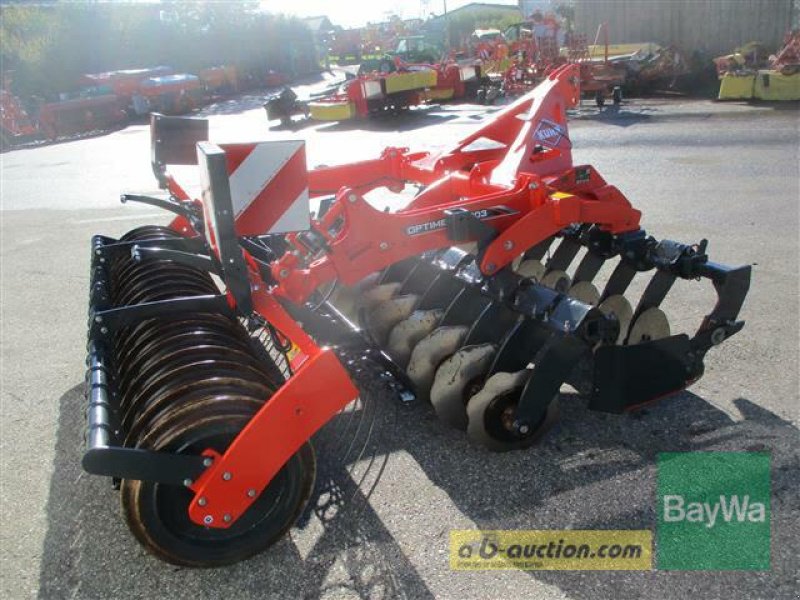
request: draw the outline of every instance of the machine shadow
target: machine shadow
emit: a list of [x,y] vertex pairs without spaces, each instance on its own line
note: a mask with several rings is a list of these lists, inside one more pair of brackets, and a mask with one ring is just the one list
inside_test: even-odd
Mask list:
[[386,419],[374,410],[353,410],[338,417],[313,440],[318,453],[317,484],[309,506],[292,533],[266,552],[247,561],[226,568],[206,570],[186,569],[162,563],[151,556],[132,538],[118,508],[119,501],[109,479],[85,474],[80,466],[83,443],[83,384],[69,389],[60,399],[60,416],[47,509],[48,525],[44,543],[39,582],[39,598],[141,598],[145,597],[240,598],[315,598],[328,594],[373,598],[409,597],[430,599],[432,595],[368,503],[368,491],[359,486],[374,479],[369,470],[374,466],[376,484],[386,462],[379,459],[366,461],[367,469],[357,473],[345,464],[348,455],[353,459],[386,456],[373,435],[377,421]]
[[18,151],[29,150],[65,143],[97,138],[107,136],[119,132],[123,132],[130,125],[134,124],[132,121],[127,123],[105,129],[100,129],[74,134],[60,136],[53,139],[45,138],[28,141],[11,145],[3,145],[0,149],[0,153],[4,153],[12,151]]
[[211,104],[193,112],[190,116],[199,117],[203,117],[225,115],[234,115],[256,109],[262,109],[265,102],[269,90],[258,90],[249,92],[225,99],[219,100]]
[[[311,501],[291,535],[260,556],[228,568],[212,570],[180,569],[160,562],[148,555],[132,537],[115,507],[117,494],[106,479],[83,474],[79,465],[82,442],[82,386],[77,386],[62,395],[53,474],[47,508],[48,522],[40,575],[40,598],[107,597],[111,589],[118,598],[170,595],[200,597],[319,597],[324,594],[346,594],[361,597],[432,597],[431,592],[370,503],[372,492],[380,487],[382,478],[398,477],[388,460],[393,453],[404,451],[477,529],[655,529],[656,460],[660,452],[709,451],[769,452],[772,456],[773,522],[773,571],[730,573],[746,596],[759,597],[768,589],[778,598],[789,589],[792,570],[787,558],[799,554],[798,541],[787,538],[781,525],[798,506],[793,494],[800,471],[796,450],[799,431],[790,423],[742,397],[733,402],[741,417],[736,419],[688,391],[630,415],[610,415],[589,411],[577,396],[561,396],[561,422],[538,446],[522,452],[494,454],[473,446],[462,432],[446,428],[427,405],[401,406],[387,398],[368,396],[358,405],[334,418],[314,439],[318,460],[317,485]],[[597,597],[638,598],[644,581],[663,597],[688,597],[702,577],[714,582],[715,573],[616,572],[530,572],[532,578],[561,588],[567,596],[582,597],[591,588]]]
[[407,110],[397,113],[389,113],[372,116],[365,118],[340,121],[326,125],[317,126],[318,131],[342,132],[353,131],[410,131],[446,122],[456,118],[456,114],[445,114],[431,110],[427,108]]
[[405,441],[401,446],[413,456],[433,483],[443,490],[477,529],[647,529],[656,532],[657,462],[658,453],[718,451],[770,453],[772,472],[772,571],[760,572],[726,572],[723,585],[715,572],[589,572],[531,571],[531,578],[559,587],[567,597],[587,597],[588,589],[595,598],[641,598],[643,584],[655,598],[689,598],[699,589],[718,589],[721,597],[733,579],[742,597],[792,597],[796,565],[791,563],[800,553],[800,541],[792,537],[790,526],[799,508],[796,491],[800,473],[800,456],[797,452],[800,433],[792,423],[742,397],[733,401],[739,416],[734,418],[693,393],[685,392],[628,415],[613,415],[590,411],[577,396],[561,395],[560,423],[537,446],[522,452],[490,454],[469,444],[462,433],[445,429],[428,407],[417,407],[409,418],[400,420],[399,433]]
[[624,128],[629,126],[651,122],[654,117],[653,111],[650,107],[635,106],[633,109],[626,107],[624,102],[622,106],[609,104],[601,108],[592,106],[588,106],[586,101],[583,101],[580,108],[570,115],[570,120],[580,120],[595,121],[610,125]]

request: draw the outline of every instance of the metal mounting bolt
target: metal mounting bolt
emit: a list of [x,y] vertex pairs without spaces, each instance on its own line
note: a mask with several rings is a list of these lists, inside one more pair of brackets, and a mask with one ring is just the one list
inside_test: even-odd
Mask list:
[[539,184],[535,182],[531,182],[528,186],[530,190],[534,190],[538,189],[539,185]]
[[222,476],[223,480],[227,481],[231,480],[232,476],[233,475],[229,472],[227,471],[222,474]]
[[287,277],[289,273],[287,269],[286,270],[285,268],[280,270],[279,274],[281,278],[285,278]]
[[230,522],[232,518],[230,514],[224,514],[223,519],[225,523]]
[[203,520],[206,525],[209,525],[213,523],[213,516],[209,515],[206,515]]
[[524,424],[519,426],[519,433],[523,435],[526,435],[529,431],[530,429],[528,425],[527,425]]
[[726,338],[726,333],[723,327],[719,327],[712,332],[711,337],[711,341],[713,345],[718,345],[722,343]]
[[213,459],[209,457],[205,457],[203,461],[203,466],[206,467],[210,467],[213,463]]
[[198,499],[198,505],[202,507],[207,505],[207,499],[204,497],[202,497]]
[[186,487],[190,487],[192,484],[192,480],[189,478],[187,478],[183,480],[183,485]]
[[352,193],[348,195],[348,201],[352,203],[355,203],[357,200],[357,196],[353,193]]
[[254,498],[257,494],[256,490],[252,488],[247,491],[247,496],[251,498]]
[[507,251],[511,251],[514,247],[514,242],[511,240],[506,240],[503,245],[504,249]]
[[108,332],[108,328],[106,327],[101,327],[100,332],[103,334],[107,334]]
[[385,242],[380,242],[379,246],[380,250],[384,251],[388,249],[389,248],[389,244],[388,243],[384,241]]
[[95,316],[94,321],[97,323],[101,323],[102,321],[102,317],[100,316]]

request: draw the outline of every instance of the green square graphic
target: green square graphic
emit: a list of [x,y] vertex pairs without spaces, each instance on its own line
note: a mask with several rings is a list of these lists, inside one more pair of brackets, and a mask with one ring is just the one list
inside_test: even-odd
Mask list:
[[661,453],[658,457],[658,499],[657,564],[659,569],[670,570],[770,570],[770,455],[762,453],[710,452],[683,452],[679,453]]

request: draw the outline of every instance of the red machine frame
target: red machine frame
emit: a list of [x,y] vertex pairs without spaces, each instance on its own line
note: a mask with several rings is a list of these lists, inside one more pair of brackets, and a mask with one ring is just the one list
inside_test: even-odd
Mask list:
[[[319,348],[282,306],[279,298],[302,304],[320,285],[338,279],[349,285],[371,273],[407,257],[453,244],[445,230],[446,211],[455,208],[467,210],[480,221],[489,221],[499,234],[485,249],[479,269],[489,275],[510,262],[517,254],[573,223],[594,223],[613,233],[637,230],[640,215],[617,189],[609,185],[590,167],[573,167],[564,111],[579,101],[579,66],[567,65],[553,72],[541,86],[504,110],[487,125],[448,151],[437,155],[390,148],[378,159],[309,172],[310,195],[319,196],[336,191],[336,199],[328,212],[311,226],[331,248],[327,254],[317,259],[294,233],[287,236],[298,252],[287,253],[272,266],[272,278],[279,283],[270,289],[260,274],[254,258],[245,252],[253,308],[297,347],[306,359],[284,386],[268,400],[222,455],[208,451],[212,463],[190,487],[195,494],[188,513],[195,524],[217,528],[228,528],[249,507],[293,453],[326,422],[359,394],[342,365],[329,348]],[[428,185],[406,209],[394,214],[379,213],[369,206],[362,195],[382,185],[396,191],[409,181]],[[192,199],[179,182],[168,176],[166,184],[175,198],[202,206],[202,201]],[[360,238],[357,231],[368,231],[378,219],[384,232],[380,239]],[[189,220],[179,216],[171,226],[182,233],[192,233]],[[473,145],[486,138],[496,144],[493,148],[472,150]],[[236,230],[249,230],[243,217],[235,223]],[[340,181],[351,181],[351,186],[336,190]],[[228,291],[229,301],[235,305],[234,296]]]

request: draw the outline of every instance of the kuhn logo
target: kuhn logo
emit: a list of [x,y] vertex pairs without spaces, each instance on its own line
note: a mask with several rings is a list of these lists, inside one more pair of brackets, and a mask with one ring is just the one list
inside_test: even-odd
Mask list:
[[535,141],[552,147],[557,146],[564,137],[566,137],[566,131],[563,126],[546,119],[542,119],[537,126],[533,135]]
[[[408,226],[406,230],[407,235],[413,236],[430,233],[447,227],[447,219],[443,217],[442,218],[427,222]],[[494,207],[472,211],[473,216],[482,221],[490,220],[496,218],[517,214],[517,211],[505,206]]]
[[684,521],[694,523],[704,524],[706,528],[714,528],[720,516],[725,523],[764,522],[766,518],[766,508],[763,502],[750,502],[750,495],[744,495],[741,499],[737,494],[729,497],[720,495],[717,503],[703,502],[687,502],[682,495],[664,495],[663,500],[663,522],[679,522]]

